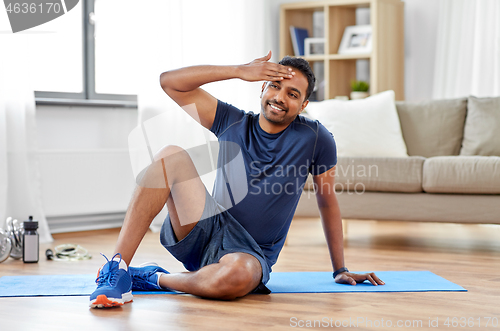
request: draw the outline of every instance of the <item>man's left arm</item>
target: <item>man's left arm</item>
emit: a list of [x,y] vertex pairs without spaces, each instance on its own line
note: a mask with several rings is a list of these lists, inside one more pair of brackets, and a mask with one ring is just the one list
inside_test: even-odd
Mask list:
[[[344,258],[342,220],[338,203],[335,192],[335,172],[336,166],[331,169],[313,177],[316,190],[316,196],[325,235],[334,271],[338,270],[345,267]],[[335,282],[340,283],[355,285],[368,279],[373,285],[384,285],[385,283],[378,278],[374,273],[358,274],[347,272],[341,272],[335,278]]]

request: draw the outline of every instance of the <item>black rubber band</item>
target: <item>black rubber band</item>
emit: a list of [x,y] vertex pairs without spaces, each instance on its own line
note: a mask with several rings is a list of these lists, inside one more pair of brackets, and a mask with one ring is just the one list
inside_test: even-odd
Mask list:
[[333,278],[335,279],[338,274],[345,272],[349,272],[349,270],[345,267],[343,267],[337,270],[333,273]]

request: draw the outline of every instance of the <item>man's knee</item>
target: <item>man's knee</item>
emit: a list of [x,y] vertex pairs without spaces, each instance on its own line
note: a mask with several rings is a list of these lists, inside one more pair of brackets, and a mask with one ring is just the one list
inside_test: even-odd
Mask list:
[[[137,179],[137,184],[142,187],[151,188],[165,188],[172,185],[176,179],[177,172],[181,171],[186,171],[191,163],[191,160],[188,153],[181,147],[173,145],[167,145],[159,150],[154,156],[154,162],[140,173]],[[197,176],[194,172],[191,176]]]
[[181,147],[176,145],[167,145],[158,150],[157,152],[154,156],[154,160],[157,161],[174,156],[187,156],[187,152]]
[[248,254],[238,253],[225,255],[220,261],[224,265],[219,276],[216,280],[215,288],[217,288],[221,299],[234,299],[246,295],[257,286],[260,281],[262,273],[260,264],[256,258]]

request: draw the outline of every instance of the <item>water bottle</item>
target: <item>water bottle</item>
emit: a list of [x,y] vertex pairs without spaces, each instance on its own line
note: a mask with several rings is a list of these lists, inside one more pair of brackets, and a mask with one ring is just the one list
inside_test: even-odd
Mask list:
[[23,222],[24,229],[23,240],[23,259],[24,263],[38,263],[39,259],[39,236],[37,231],[38,227],[38,221],[33,221],[33,217],[29,215],[29,221]]

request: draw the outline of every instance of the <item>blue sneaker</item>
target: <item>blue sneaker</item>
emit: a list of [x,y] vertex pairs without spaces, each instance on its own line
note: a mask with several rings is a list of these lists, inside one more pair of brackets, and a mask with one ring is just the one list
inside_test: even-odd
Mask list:
[[169,274],[169,272],[164,269],[160,267],[155,263],[147,263],[137,267],[129,267],[128,271],[132,279],[132,290],[142,291],[159,290],[167,290],[159,285],[159,273]]
[[[107,263],[100,268],[98,272],[98,276],[96,280],[97,288],[90,296],[90,302],[89,306],[92,308],[106,308],[120,306],[133,300],[132,291],[132,284],[131,277],[126,269],[126,264],[122,261],[120,252],[113,256],[111,261],[105,256]],[[115,260],[115,256],[119,256],[119,260]]]

